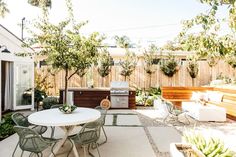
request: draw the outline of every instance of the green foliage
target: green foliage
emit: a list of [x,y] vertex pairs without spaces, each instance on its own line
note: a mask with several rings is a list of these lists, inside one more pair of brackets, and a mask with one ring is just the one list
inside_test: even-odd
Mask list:
[[67,104],[63,104],[60,108],[59,106],[59,110],[64,113],[68,114],[73,112],[73,111],[78,107],[73,105]]
[[36,88],[34,90],[34,101],[38,103],[39,102],[43,100],[43,99],[47,97],[47,96],[46,92]]
[[192,78],[196,78],[198,74],[199,70],[199,66],[197,61],[197,57],[193,56],[190,56],[188,59],[187,71],[188,71],[191,77]]
[[122,69],[120,74],[125,77],[125,81],[127,76],[128,78],[133,72],[134,71],[137,64],[137,58],[135,54],[136,53],[131,52],[127,49],[126,48],[126,52],[124,57],[120,63]]
[[5,0],[0,0],[0,17],[4,18],[7,12],[8,13],[9,13],[9,9],[7,8],[7,4],[3,1]]
[[210,137],[211,138],[206,139],[202,134],[195,132],[191,132],[189,133],[185,133],[184,136],[185,141],[192,144],[196,146],[196,148],[202,152],[205,156],[210,157],[220,156],[223,157],[233,157],[235,154],[236,156],[235,152],[231,151],[229,148],[225,147],[225,146],[224,142],[219,139]]
[[160,87],[156,88],[157,87],[152,87],[147,90],[149,94],[149,96],[157,96],[161,95],[161,88]]
[[[74,21],[73,14],[72,4],[70,0],[66,0],[67,7],[70,15],[69,19],[64,20],[57,24],[53,24],[49,21],[47,9],[45,5],[41,5],[43,13],[43,18],[34,24],[34,26],[37,31],[31,31],[33,38],[29,40],[29,44],[39,44],[42,48],[39,54],[48,56],[47,61],[49,65],[56,69],[65,70],[65,96],[67,96],[68,82],[73,75],[77,74],[81,77],[83,77],[87,71],[90,66],[96,61],[98,54],[97,48],[100,46],[101,42],[104,38],[97,33],[93,33],[87,37],[80,35],[80,28],[86,24],[86,22],[77,23]],[[69,73],[70,70],[73,73]]]
[[235,69],[236,67],[236,54],[234,53],[230,53],[225,56],[226,61],[231,67]]
[[50,0],[28,0],[28,3],[32,5],[33,6],[40,7],[41,5],[45,5],[47,7],[51,7],[52,3],[52,1]]
[[217,11],[219,7],[223,5],[227,5],[229,9],[227,10],[229,10],[229,14],[227,15],[229,15],[228,19],[229,19],[228,21],[229,27],[235,30],[236,30],[236,11],[235,0],[200,0],[201,3],[205,3],[208,4]]
[[157,99],[157,97],[161,95],[161,91],[160,87],[158,88],[152,87],[147,90],[143,90],[138,88],[136,90],[136,102],[138,105],[151,106],[153,105],[155,99]]
[[7,137],[15,133],[15,132],[13,128],[14,124],[15,125],[12,119],[11,118],[12,113],[8,113],[10,114],[3,115],[2,120],[3,121],[0,125],[0,139],[6,138]]
[[112,58],[107,50],[108,49],[103,49],[98,58],[98,63],[97,68],[98,72],[101,77],[105,77],[110,74],[112,62]]
[[160,66],[161,71],[167,76],[169,77],[173,77],[173,76],[178,70],[178,64],[177,60],[176,60],[174,55],[169,54],[167,59],[162,59]]
[[42,73],[40,73],[35,70],[35,88],[40,90],[41,91],[46,91],[44,92],[50,91],[48,90],[54,87],[51,82],[48,82],[47,79],[50,75],[55,76],[55,75],[57,72],[57,71],[51,68],[48,68],[46,71],[46,73],[44,69],[40,72]]
[[48,109],[52,108],[50,107],[59,103],[59,99],[56,97],[47,97],[45,98],[44,98],[42,102],[43,102],[43,106],[42,104],[43,109]]
[[128,48],[132,47],[130,43],[130,40],[127,36],[123,36],[119,37],[120,36],[115,36],[114,38],[116,42],[117,46],[119,46],[121,48]]
[[156,68],[154,64],[153,63],[153,62],[157,55],[157,47],[154,45],[150,45],[150,46],[147,52],[146,50],[144,53],[144,69],[146,72],[146,73],[150,74],[150,75],[156,71]]

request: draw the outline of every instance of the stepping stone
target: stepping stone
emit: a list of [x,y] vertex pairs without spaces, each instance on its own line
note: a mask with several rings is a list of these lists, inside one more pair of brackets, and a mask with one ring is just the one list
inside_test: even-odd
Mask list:
[[177,143],[183,141],[181,140],[181,136],[180,134],[177,130],[172,127],[148,127],[148,130],[151,135],[152,138],[155,144],[160,152],[169,152],[170,144],[170,143],[177,142]]
[[141,125],[141,123],[137,115],[118,115],[117,118],[117,125],[125,125],[129,126],[130,124],[130,126],[137,125]]

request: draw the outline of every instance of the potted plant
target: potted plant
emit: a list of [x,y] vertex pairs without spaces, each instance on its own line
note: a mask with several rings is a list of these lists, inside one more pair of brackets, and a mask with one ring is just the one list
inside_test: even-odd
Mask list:
[[218,156],[223,157],[232,157],[236,154],[228,148],[225,145],[223,141],[217,138],[209,137],[208,138],[204,137],[201,133],[194,131],[188,131],[190,132],[185,132],[183,138],[185,142],[186,143],[172,143],[170,146],[170,153],[172,157],[206,157],[204,156],[210,157],[214,157]]

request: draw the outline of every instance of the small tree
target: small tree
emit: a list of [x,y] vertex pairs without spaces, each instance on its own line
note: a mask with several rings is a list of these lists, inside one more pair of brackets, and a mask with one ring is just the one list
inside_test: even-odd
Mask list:
[[120,47],[121,48],[125,48],[126,49],[131,47],[130,40],[127,36],[123,36],[119,37],[120,36],[116,36],[114,37],[116,41],[116,45]]
[[[103,78],[109,75],[110,71],[111,71],[112,59],[112,58],[107,50],[108,49],[103,49],[98,58],[98,63],[97,70],[100,76]],[[103,79],[102,81],[102,87],[103,85]]]
[[120,74],[125,77],[125,81],[127,81],[127,77],[129,77],[133,72],[134,71],[137,64],[137,58],[134,52],[130,52],[127,48],[126,50],[126,54],[125,52],[124,60],[123,58],[121,62],[120,60],[120,64],[122,69]]
[[[88,37],[82,36],[79,32],[80,28],[87,23],[82,23],[76,24],[74,20],[73,13],[72,4],[70,0],[66,0],[66,2],[69,14],[70,15],[69,20],[65,20],[57,24],[52,24],[49,22],[47,6],[46,0],[39,0],[39,7],[42,8],[43,18],[38,22],[34,25],[38,30],[37,33],[31,32],[33,35],[33,39],[29,40],[31,45],[36,43],[42,46],[40,54],[46,55],[48,56],[47,61],[53,68],[60,69],[65,71],[65,84],[64,103],[68,102],[67,101],[68,85],[68,81],[76,74],[83,75],[84,71],[91,66],[96,59],[98,53],[97,48],[100,44],[103,39],[104,38],[100,38],[98,33],[93,33]],[[71,27],[73,29],[67,29]]]
[[151,78],[152,74],[156,71],[156,67],[153,63],[154,59],[156,59],[157,47],[154,45],[150,45],[149,49],[147,50],[149,51],[145,51],[144,54],[144,69],[149,76],[149,87],[151,87]]
[[176,60],[174,55],[169,54],[167,58],[168,59],[162,59],[160,66],[161,71],[167,76],[169,77],[173,77],[173,76],[178,70],[178,64],[177,60]]
[[[63,22],[56,26],[51,25],[51,36],[46,37],[48,45],[51,53],[48,54],[48,60],[51,65],[55,68],[63,69],[65,72],[65,95],[64,102],[66,102],[67,98],[68,86],[68,82],[74,74],[79,74],[79,76],[83,76],[85,73],[86,69],[88,69],[91,65],[96,59],[95,59],[97,55],[97,48],[101,41],[100,37],[98,40],[98,33],[94,33],[89,37],[88,38],[81,36],[78,32],[81,26],[82,25],[77,25],[74,29],[74,31],[66,31],[65,29],[68,23],[69,22]],[[73,71],[73,73],[69,74],[69,71]]]
[[194,78],[196,78],[198,74],[199,70],[199,66],[197,62],[198,58],[195,56],[189,56],[188,59],[187,71],[188,71],[190,76],[192,79],[192,86],[194,86]]

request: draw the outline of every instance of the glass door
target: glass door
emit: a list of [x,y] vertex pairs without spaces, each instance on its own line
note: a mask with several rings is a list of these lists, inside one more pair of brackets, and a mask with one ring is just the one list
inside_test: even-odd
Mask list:
[[14,62],[14,110],[21,109],[25,109],[29,108],[34,109],[34,66],[32,62]]

